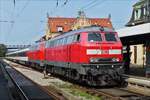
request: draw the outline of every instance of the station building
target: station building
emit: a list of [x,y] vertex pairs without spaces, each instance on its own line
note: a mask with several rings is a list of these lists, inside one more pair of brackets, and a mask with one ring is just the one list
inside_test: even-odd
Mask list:
[[[132,15],[130,21],[125,25],[128,27],[130,27],[134,26],[141,25],[148,23],[150,23],[150,0],[140,0],[140,1],[133,5],[133,10]],[[131,46],[131,53],[132,51],[131,59],[131,63],[134,64],[141,65],[143,68],[145,65],[149,65],[150,63],[150,59],[147,59],[150,57],[148,56],[150,51],[149,50],[150,46],[147,44],[149,44],[148,42],[150,42],[150,39],[146,44],[140,44]],[[144,29],[143,27],[143,34],[144,32],[145,31],[146,31],[145,27]],[[150,29],[150,26],[149,27]]]
[[145,73],[149,73],[150,76],[150,0],[140,0],[135,4],[133,6],[133,10],[132,15],[129,21],[126,25],[126,27],[121,29],[117,30],[124,46],[129,47],[128,52],[129,57],[130,55],[130,61],[131,65],[129,66],[138,67],[136,66],[143,68],[145,71]]

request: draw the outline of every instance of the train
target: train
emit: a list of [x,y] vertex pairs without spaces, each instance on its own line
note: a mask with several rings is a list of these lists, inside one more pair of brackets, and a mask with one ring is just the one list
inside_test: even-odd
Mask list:
[[46,71],[52,74],[56,74],[68,78],[66,79],[71,79],[77,81],[81,83],[86,83],[87,85],[94,86],[111,86],[120,84],[122,81],[123,67],[123,58],[122,49],[123,47],[121,42],[116,31],[112,29],[106,27],[96,26],[88,26],[90,27],[86,27],[79,29],[67,32],[46,41],[39,42],[34,44],[28,48],[21,50],[13,52],[7,53],[6,58],[15,62],[22,64],[29,65],[36,68],[41,69],[46,69]]

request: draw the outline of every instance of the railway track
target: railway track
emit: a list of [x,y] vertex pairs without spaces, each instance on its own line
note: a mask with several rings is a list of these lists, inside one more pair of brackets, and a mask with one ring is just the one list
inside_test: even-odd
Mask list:
[[45,88],[41,86],[40,86],[31,80],[26,77],[22,74],[9,65],[4,62],[1,62],[1,64],[4,74],[5,72],[5,77],[7,77],[9,89],[14,99],[19,100],[68,100],[61,95],[62,94],[57,93],[54,89],[51,91],[49,91]]
[[77,86],[74,87],[79,88],[84,91],[86,91],[86,92],[91,94],[94,95],[98,96],[102,98],[102,100],[150,100],[150,96],[146,96],[138,93],[133,92],[128,90],[128,88],[120,88],[116,87],[110,88],[89,88],[75,85]]
[[94,95],[99,96],[103,99],[101,100],[150,100],[150,80],[146,78],[142,79],[142,78],[133,77],[132,75],[132,77],[128,76],[129,77],[125,76],[124,76],[126,80],[125,81],[127,82],[127,86],[120,87],[116,87],[98,88],[100,87],[96,88],[89,88],[81,86],[76,85],[75,84],[76,88],[80,88],[82,90]]
[[128,91],[125,87],[124,89],[120,88],[111,88],[107,89],[98,89],[94,91],[98,93],[98,94],[102,94],[104,99],[105,100],[109,99],[108,100],[111,98],[113,100],[149,100],[150,98],[146,96],[145,96],[135,93]]
[[[122,88],[116,87],[110,88],[112,87],[108,88],[92,88],[80,86],[75,84],[74,87],[79,88],[79,89],[88,93],[94,95],[98,96],[102,98],[102,100],[150,100],[150,96],[142,94],[143,93],[139,93],[136,91],[131,91],[130,88],[126,87]],[[56,92],[55,94],[57,94]]]
[[[5,78],[6,76],[8,81],[9,79],[9,84],[13,85],[10,87],[14,87],[16,92],[14,93],[16,94],[12,94],[14,98],[23,100],[29,100],[29,98],[27,96],[18,84],[16,81],[15,83],[15,81],[4,67],[4,66],[1,62],[0,65],[4,74],[5,74]],[[18,98],[16,98],[16,97],[17,97]]]

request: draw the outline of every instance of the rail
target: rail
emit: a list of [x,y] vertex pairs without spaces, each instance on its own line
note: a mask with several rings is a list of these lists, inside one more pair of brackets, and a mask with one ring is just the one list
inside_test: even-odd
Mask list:
[[9,81],[11,81],[11,82],[15,88],[20,100],[29,100],[29,99],[20,87],[11,76],[9,73],[6,69],[6,67],[10,67],[8,66],[2,62],[0,62],[0,67],[1,65],[2,70]]

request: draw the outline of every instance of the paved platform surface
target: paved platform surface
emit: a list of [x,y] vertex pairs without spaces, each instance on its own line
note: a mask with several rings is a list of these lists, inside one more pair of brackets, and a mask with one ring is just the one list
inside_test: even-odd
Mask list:
[[145,74],[146,68],[144,68],[144,67],[139,65],[135,65],[131,64],[130,67],[129,73],[127,74],[131,75],[143,77],[145,77]]
[[8,92],[7,84],[7,80],[5,78],[3,73],[2,72],[1,65],[0,68],[0,100],[13,100],[11,99],[10,99],[9,90]]

